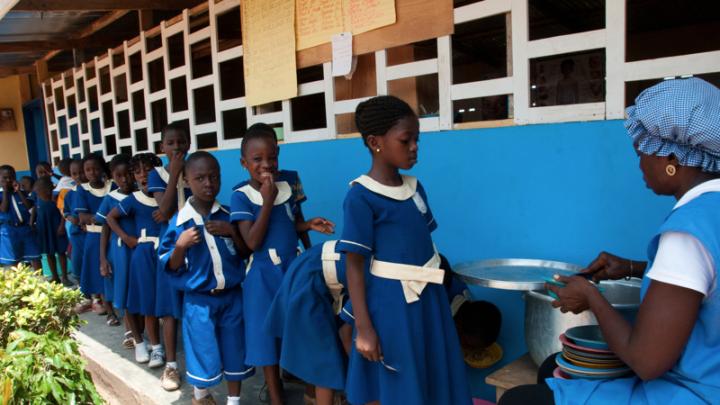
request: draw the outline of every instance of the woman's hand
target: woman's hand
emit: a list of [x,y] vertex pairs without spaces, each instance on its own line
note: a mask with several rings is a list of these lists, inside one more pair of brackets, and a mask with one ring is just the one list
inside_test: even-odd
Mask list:
[[160,209],[154,210],[151,215],[154,221],[159,224],[159,223],[163,223],[168,221],[169,219],[164,216]]
[[377,335],[373,327],[369,327],[367,328],[359,328],[356,337],[356,342],[355,342],[357,351],[365,358],[370,361],[380,361],[382,357],[382,354]]
[[577,314],[582,312],[590,308],[589,300],[592,294],[600,294],[599,290],[588,280],[579,276],[567,277],[559,275],[554,275],[555,280],[566,284],[565,287],[561,287],[549,284],[545,284],[545,288],[555,293],[558,298],[552,302],[552,306],[560,309],[563,313],[570,312]]
[[615,255],[606,252],[602,252],[593,260],[589,266],[580,272],[584,274],[592,275],[592,280],[597,282],[603,280],[615,280],[630,276],[640,276],[646,264],[644,262],[632,261],[628,259],[621,258]]
[[199,230],[195,227],[187,229],[181,233],[175,245],[180,248],[185,250],[194,245],[200,242],[201,239]]
[[223,221],[214,220],[212,221],[208,221],[204,224],[208,232],[209,233],[214,236],[231,237],[233,236],[233,226],[229,222]]
[[138,244],[138,239],[134,237],[128,235],[127,234],[125,238],[121,236],[122,241],[131,249],[134,249]]
[[181,173],[184,167],[185,161],[185,154],[181,152],[173,152],[169,159],[170,160],[168,169],[171,175],[178,177]]
[[262,183],[260,187],[260,192],[263,199],[263,203],[268,204],[273,204],[278,193],[278,190],[273,178],[272,174],[268,173],[264,173],[262,176]]
[[112,269],[110,264],[105,258],[101,258],[100,265],[100,273],[102,277],[108,277],[108,276],[112,275]]
[[297,232],[305,232],[311,230],[325,234],[333,234],[335,225],[334,223],[324,218],[320,217],[316,217],[302,223],[297,228]]

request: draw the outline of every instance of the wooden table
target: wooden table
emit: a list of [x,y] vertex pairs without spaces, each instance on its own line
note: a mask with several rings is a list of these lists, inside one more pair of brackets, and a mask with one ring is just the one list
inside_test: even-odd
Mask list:
[[521,385],[537,383],[537,374],[538,368],[533,361],[528,353],[518,359],[499,369],[486,377],[485,382],[489,385],[496,387],[496,400],[499,400],[506,390]]

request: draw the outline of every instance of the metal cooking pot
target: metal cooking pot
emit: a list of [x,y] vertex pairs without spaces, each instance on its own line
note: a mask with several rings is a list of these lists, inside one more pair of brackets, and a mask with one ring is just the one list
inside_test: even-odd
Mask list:
[[[561,350],[562,346],[558,339],[559,335],[563,333],[569,328],[576,326],[597,324],[597,320],[590,310],[577,314],[563,313],[558,309],[551,306],[552,299],[544,289],[539,291],[529,291],[524,294],[525,306],[525,341],[530,354],[534,362],[539,365],[550,355]],[[630,322],[634,322],[640,302],[640,283],[635,280],[620,280],[616,281],[604,281],[600,283],[604,290],[603,294],[612,305],[618,311]]]

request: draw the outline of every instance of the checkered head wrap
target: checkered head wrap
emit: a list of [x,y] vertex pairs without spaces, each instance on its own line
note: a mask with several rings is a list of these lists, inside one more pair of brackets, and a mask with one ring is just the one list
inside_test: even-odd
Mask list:
[[720,89],[699,78],[666,80],[643,91],[635,100],[635,104],[626,109],[627,118],[625,122],[625,126],[637,149],[644,154],[660,156],[674,155],[682,166],[699,167],[705,172],[720,173]]

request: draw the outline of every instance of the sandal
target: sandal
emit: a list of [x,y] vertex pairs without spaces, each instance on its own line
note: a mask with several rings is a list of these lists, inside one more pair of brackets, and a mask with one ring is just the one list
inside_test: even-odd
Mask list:
[[120,325],[120,321],[119,320],[115,314],[111,313],[112,314],[108,314],[106,320],[106,324],[109,326],[116,326]]
[[134,349],[135,345],[135,342],[131,331],[126,331],[124,335],[124,339],[122,342],[122,346],[127,349]]

